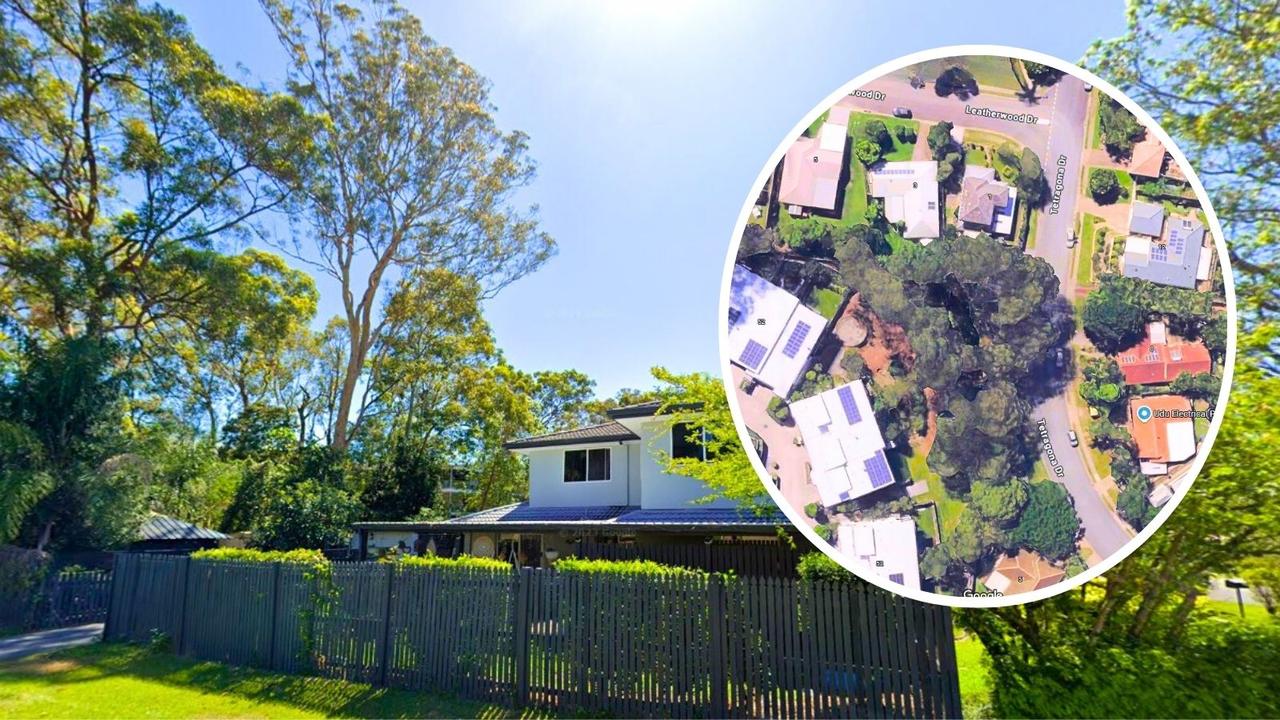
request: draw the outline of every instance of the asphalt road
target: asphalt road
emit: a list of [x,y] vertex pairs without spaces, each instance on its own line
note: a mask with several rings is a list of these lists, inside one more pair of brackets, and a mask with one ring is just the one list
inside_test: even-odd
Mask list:
[[[1050,133],[1041,156],[1045,174],[1058,205],[1055,213],[1052,204],[1046,206],[1037,219],[1036,244],[1030,253],[1049,261],[1060,281],[1061,292],[1068,298],[1074,296],[1075,280],[1071,268],[1072,251],[1066,244],[1069,233],[1073,230],[1083,157],[1084,130],[1088,96],[1081,80],[1067,76],[1052,87],[1046,102],[1049,108]],[[1082,457],[1083,449],[1071,448],[1068,437],[1070,413],[1066,396],[1058,395],[1040,404],[1034,411],[1035,419],[1044,421],[1063,475],[1058,478],[1070,494],[1085,531],[1085,538],[1101,558],[1107,558],[1126,544],[1132,535],[1128,526],[1108,505],[1093,485]]]
[[6,638],[0,641],[0,663],[18,660],[34,655],[46,653],[99,641],[103,631],[103,623],[94,623],[78,626],[54,629]]
[[[888,114],[897,106],[909,107],[917,118],[931,122],[949,120],[954,124],[1006,134],[1038,153],[1051,191],[1058,204],[1055,213],[1050,202],[1037,218],[1037,241],[1030,253],[1048,261],[1059,278],[1061,293],[1069,299],[1076,289],[1071,266],[1072,250],[1066,245],[1069,232],[1073,230],[1077,196],[1080,188],[1088,97],[1080,80],[1067,75],[1052,87],[1041,90],[1034,104],[1013,97],[983,94],[964,100],[937,96],[931,86],[914,90],[904,78],[882,77],[859,89],[883,94],[883,99],[850,95],[838,101],[841,105]],[[1038,405],[1032,413],[1035,420],[1043,419],[1063,474],[1057,478],[1070,493],[1085,531],[1085,538],[1102,559],[1119,550],[1132,537],[1127,525],[1110,508],[1092,484],[1081,453],[1086,450],[1069,446],[1070,413],[1066,398],[1060,394]],[[1030,113],[1039,119],[1034,124],[965,113],[966,106],[1014,114]],[[1046,454],[1042,454],[1047,465],[1052,466]]]

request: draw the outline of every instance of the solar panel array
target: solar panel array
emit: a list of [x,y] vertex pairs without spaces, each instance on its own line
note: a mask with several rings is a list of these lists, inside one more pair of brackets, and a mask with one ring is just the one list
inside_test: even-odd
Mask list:
[[888,579],[892,582],[902,585],[904,584],[904,575],[901,573],[893,573],[888,576]]
[[1150,259],[1154,261],[1164,263],[1168,262],[1168,248],[1164,245],[1153,245],[1150,254]]
[[883,450],[878,450],[872,457],[865,461],[864,465],[873,489],[881,488],[893,483],[893,477],[885,456]]
[[885,168],[874,171],[872,174],[877,175],[883,175],[887,176],[894,175],[910,175],[915,174],[916,170],[913,168]]
[[1146,356],[1147,361],[1152,362],[1160,360],[1160,351],[1157,345],[1151,345],[1148,349]]
[[861,415],[856,403],[850,386],[845,386],[836,391],[849,424],[855,424],[861,421]]
[[758,369],[765,356],[767,351],[766,347],[754,340],[748,340],[746,347],[743,350],[739,357],[740,363],[750,369],[754,370]]
[[729,307],[728,316],[729,325],[732,326],[736,325],[741,316],[741,310],[735,307]]
[[794,358],[811,329],[810,325],[802,321],[798,321],[783,349],[783,354],[789,358]]

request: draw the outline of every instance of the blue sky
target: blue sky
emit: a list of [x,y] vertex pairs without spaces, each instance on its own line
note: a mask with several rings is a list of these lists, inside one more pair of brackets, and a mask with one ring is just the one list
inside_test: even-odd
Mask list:
[[[797,121],[822,99],[864,70],[908,53],[944,45],[987,43],[1021,46],[1076,61],[1094,40],[1122,33],[1124,5],[1117,0],[1043,4],[1023,2],[974,3],[965,11],[947,2],[883,3],[652,2],[637,4],[556,1],[408,2],[430,34],[491,80],[499,125],[528,132],[540,176],[520,200],[540,205],[543,225],[559,242],[559,256],[488,303],[487,316],[509,361],[523,370],[578,368],[596,379],[601,396],[623,387],[652,386],[648,368],[659,363],[677,371],[718,371],[716,324],[721,271],[734,225],[743,202],[764,162]],[[195,35],[227,69],[239,65],[264,82],[277,83],[283,76],[282,54],[257,4],[248,0],[165,2],[187,16]],[[320,323],[341,309],[334,286],[321,282]]]

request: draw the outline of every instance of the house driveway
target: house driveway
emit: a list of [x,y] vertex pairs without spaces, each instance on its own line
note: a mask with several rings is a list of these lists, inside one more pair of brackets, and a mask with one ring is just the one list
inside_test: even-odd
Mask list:
[[766,388],[758,386],[749,394],[740,389],[743,382],[748,379],[742,369],[733,366],[733,378],[739,403],[746,425],[761,437],[768,448],[767,470],[779,477],[780,490],[787,501],[793,508],[802,512],[807,503],[819,503],[817,488],[808,482],[808,451],[802,446],[796,444],[800,432],[793,426],[780,425],[767,413],[767,406],[774,393]]
[[83,625],[42,631],[8,638],[0,639],[0,663],[16,661],[33,655],[42,654],[100,641],[104,626],[101,622]]

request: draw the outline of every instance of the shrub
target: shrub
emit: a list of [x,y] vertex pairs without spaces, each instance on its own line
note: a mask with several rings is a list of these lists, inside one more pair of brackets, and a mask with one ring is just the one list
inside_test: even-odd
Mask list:
[[825,524],[820,524],[814,527],[814,532],[821,538],[829,542],[833,539],[834,533],[831,528],[831,527]]
[[797,564],[797,573],[802,580],[811,582],[815,581],[838,582],[859,582],[858,578],[822,552],[814,551],[802,555]]
[[906,125],[900,125],[895,129],[895,134],[899,141],[904,144],[914,144],[917,139],[917,133],[915,129]]
[[811,502],[805,506],[805,512],[808,517],[813,518],[817,516],[819,510],[819,506],[815,503]]
[[432,555],[422,556],[400,555],[392,559],[385,559],[384,562],[391,562],[404,567],[420,567],[481,570],[492,571],[512,571],[512,565],[505,561],[494,558],[485,558],[466,555],[455,557],[443,557]]
[[1115,173],[1111,169],[1097,168],[1091,168],[1089,175],[1089,190],[1094,199],[1100,202],[1114,201],[1119,190],[1119,184]]
[[611,560],[568,557],[559,560],[556,564],[556,570],[563,573],[590,574],[602,574],[624,576],[707,578],[713,574],[703,570],[663,564],[648,560]]
[[785,402],[781,398],[774,396],[769,401],[767,408],[768,414],[776,421],[782,424],[787,424],[790,420],[790,413],[789,408]]
[[279,563],[314,566],[326,566],[330,564],[328,559],[318,550],[299,549],[286,551],[276,550],[265,550],[250,548],[216,548],[195,551],[190,557],[194,560],[204,560],[224,562],[259,563]]
[[859,139],[854,146],[854,151],[859,160],[865,165],[869,166],[874,164],[880,160],[882,155],[882,149],[878,144],[871,140],[867,139]]

